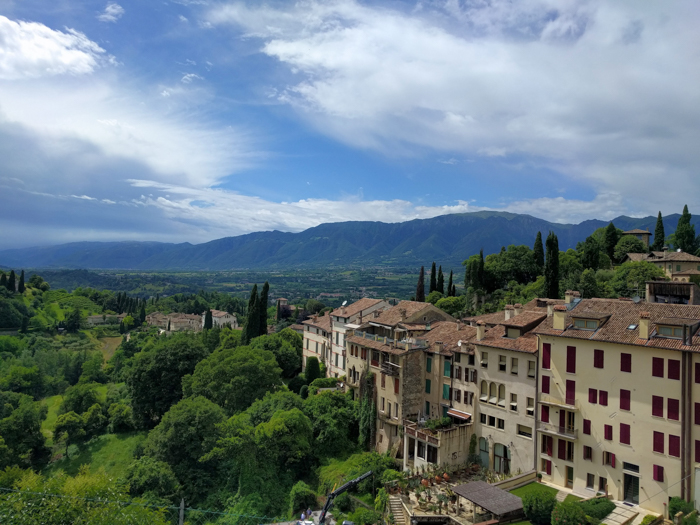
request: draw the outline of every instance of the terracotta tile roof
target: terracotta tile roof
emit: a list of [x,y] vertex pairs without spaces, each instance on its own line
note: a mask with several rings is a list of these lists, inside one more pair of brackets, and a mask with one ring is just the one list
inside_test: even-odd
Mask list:
[[[431,330],[422,335],[421,338],[427,340],[432,349],[436,347],[436,343],[441,342],[445,350],[450,352],[469,353],[473,352],[473,347],[469,341],[476,336],[476,327],[468,326],[460,323],[443,321],[431,324]],[[460,339],[462,342],[462,347],[457,346]]]
[[213,317],[224,317],[228,315],[233,315],[231,316],[236,317],[236,314],[229,314],[229,313],[225,311],[221,311],[213,309],[211,311]]
[[379,299],[363,298],[345,307],[341,307],[336,309],[332,311],[330,315],[334,316],[339,317],[347,318],[357,314],[364,310],[369,308],[381,302]]
[[633,229],[631,230],[625,231],[624,230],[623,235],[628,235],[628,234],[632,235],[637,234],[646,234],[651,235],[650,231],[639,229]]
[[507,327],[511,327],[529,329],[538,324],[546,317],[546,309],[544,312],[532,311],[524,312],[508,320],[504,320],[501,324]]
[[629,260],[633,262],[646,261],[651,261],[648,254],[644,253],[628,253],[626,256]]
[[691,270],[687,270],[679,272],[674,272],[673,274],[674,276],[681,275],[700,275],[700,271],[693,269],[689,269]]
[[[556,299],[551,299],[535,298],[523,305],[523,312],[519,315],[522,315],[527,312],[542,312],[546,314],[547,308],[547,302],[553,302],[553,304],[564,304],[564,300]],[[495,313],[485,314],[464,318],[465,321],[475,323],[480,320],[484,321],[485,324],[493,326],[503,323],[505,320],[505,311],[500,311]]]
[[313,317],[302,322],[305,325],[310,325],[319,328],[328,332],[330,332],[331,328],[331,319],[330,315],[321,316]]
[[362,346],[396,355],[401,355],[407,352],[404,344],[397,343],[397,346],[395,347],[388,343],[384,343],[384,338],[378,338],[378,340],[371,339],[358,336],[351,336],[347,338],[348,342]]
[[627,254],[628,259],[636,261],[641,260],[651,262],[687,262],[700,263],[700,257],[684,252],[671,251],[663,252],[659,252],[655,251],[650,254]]
[[288,327],[289,328],[296,331],[302,331],[304,330],[304,326],[301,324],[293,324]]
[[513,339],[505,337],[506,333],[506,326],[499,325],[487,331],[484,337],[481,341],[476,341],[475,338],[471,341],[474,345],[480,345],[484,346],[534,354],[538,351],[538,342],[537,337],[533,332],[529,332],[517,338]]
[[[566,314],[565,324],[566,330],[556,330],[552,328],[552,318],[547,318],[532,332],[537,334],[641,346],[683,350],[700,351],[700,331],[692,338],[691,345],[687,346],[679,339],[656,337],[655,325],[668,318],[696,320],[700,320],[700,306],[690,305],[652,303],[637,303],[612,299],[585,299]],[[590,312],[604,313],[610,316],[607,322],[603,323],[597,330],[588,330],[574,329],[571,324],[573,318],[584,316]],[[650,322],[650,339],[640,339],[638,325],[641,317],[644,312],[649,312]],[[635,324],[633,329],[627,328]]]
[[[384,311],[376,318],[369,320],[370,322],[394,327],[404,320],[408,320],[414,315],[425,309],[429,309],[433,306],[429,303],[410,301],[401,301],[400,303]],[[401,314],[405,312],[405,317]]]

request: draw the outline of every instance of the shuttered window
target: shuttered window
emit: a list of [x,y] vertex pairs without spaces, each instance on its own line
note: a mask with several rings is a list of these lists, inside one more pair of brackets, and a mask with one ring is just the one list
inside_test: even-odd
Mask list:
[[558,458],[564,460],[566,460],[566,441],[562,439],[558,439]]
[[588,399],[589,403],[593,404],[597,404],[598,394],[598,393],[597,389],[589,388],[589,392]]
[[543,343],[542,352],[542,369],[551,369],[551,345],[548,343]]
[[547,475],[551,475],[552,471],[552,464],[550,460],[546,460],[546,471]]
[[667,401],[667,415],[668,419],[673,420],[679,420],[679,400],[669,398]]
[[621,371],[624,372],[631,373],[632,369],[632,363],[631,354],[627,353],[622,353],[621,356]]
[[700,425],[700,403],[695,402],[694,407],[694,424],[699,425]]
[[695,383],[700,383],[700,363],[695,363]]
[[608,404],[608,392],[606,391],[600,390],[599,393],[599,404],[603,406],[607,406]]
[[549,406],[545,405],[541,405],[541,421],[545,423],[549,423]]
[[567,358],[566,373],[576,373],[576,347],[571,346],[567,346]]
[[668,359],[668,378],[675,380],[680,380],[680,361],[676,360]]
[[680,457],[680,437],[673,435],[669,435],[669,455],[675,457]]
[[596,368],[603,369],[604,367],[604,351],[599,349],[595,349],[594,352],[594,367]]
[[550,392],[550,377],[548,376],[542,376],[542,383],[541,387],[542,393],[549,394]]
[[591,433],[591,420],[587,419],[584,419],[583,422],[583,433],[587,435],[590,435]]
[[607,440],[612,440],[613,438],[613,427],[610,425],[605,425],[604,428],[604,438]]
[[700,440],[695,440],[695,461],[696,463],[700,463]]
[[653,451],[661,454],[665,453],[664,433],[656,431],[653,431]]
[[630,425],[622,423],[620,425],[620,443],[629,445],[630,443]]
[[566,383],[566,404],[571,405],[575,405],[575,381],[567,380]]
[[659,465],[653,465],[653,479],[656,481],[663,482],[664,480],[664,467]]
[[652,360],[652,377],[659,377],[664,378],[664,362],[663,358],[653,357]]
[[394,381],[394,390],[395,394],[399,394],[399,378],[395,378]]
[[652,396],[652,416],[659,417],[664,417],[663,397],[659,396]]
[[629,390],[621,389],[620,392],[620,409],[629,411],[631,406],[631,393]]

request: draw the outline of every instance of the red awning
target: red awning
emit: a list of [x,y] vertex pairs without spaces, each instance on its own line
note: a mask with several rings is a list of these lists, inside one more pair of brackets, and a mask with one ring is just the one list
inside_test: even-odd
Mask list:
[[463,412],[452,408],[447,410],[447,415],[459,418],[464,420],[468,420],[472,418],[471,414],[464,412]]

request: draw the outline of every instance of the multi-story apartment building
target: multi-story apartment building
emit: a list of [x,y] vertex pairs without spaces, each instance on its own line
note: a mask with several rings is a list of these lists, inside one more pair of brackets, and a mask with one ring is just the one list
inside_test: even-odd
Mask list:
[[586,299],[554,307],[554,311],[533,331],[538,335],[539,359],[537,386],[537,435],[538,467],[546,480],[584,495],[606,492],[614,498],[659,513],[665,512],[669,497],[676,496],[700,502],[697,492],[700,487],[700,388],[693,385],[700,383],[700,306],[633,302],[628,300]]
[[325,362],[330,377],[339,377],[345,374],[346,368],[346,346],[345,339],[347,330],[356,328],[363,324],[369,317],[376,316],[383,310],[391,306],[386,301],[375,299],[363,298],[347,306],[341,306],[330,313],[331,323],[331,344],[329,357]]
[[306,362],[308,357],[314,356],[321,362],[327,363],[329,359],[331,343],[330,337],[331,321],[331,316],[326,314],[321,316],[315,315],[302,323],[304,328],[303,335],[303,351],[302,370],[306,371]]
[[625,261],[645,261],[653,264],[664,271],[667,277],[673,281],[688,281],[688,276],[700,274],[700,257],[681,251],[653,251],[649,253],[631,253],[627,254]]

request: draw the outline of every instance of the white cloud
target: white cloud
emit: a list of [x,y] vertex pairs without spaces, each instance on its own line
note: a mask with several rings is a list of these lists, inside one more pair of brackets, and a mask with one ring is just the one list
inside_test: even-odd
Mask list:
[[108,3],[105,8],[104,11],[97,16],[97,20],[104,22],[115,22],[122,17],[125,11],[119,4],[113,3]]
[[195,80],[202,80],[204,79],[200,76],[196,74],[192,73],[187,73],[189,74],[185,74],[181,79],[181,82],[186,84],[190,84],[191,83]]
[[43,24],[33,22],[15,21],[0,15],[0,80],[11,80],[54,76],[67,74],[72,75],[82,75],[91,73],[102,64],[113,60],[101,47],[81,33],[72,29],[67,29],[63,32],[51,29]]

